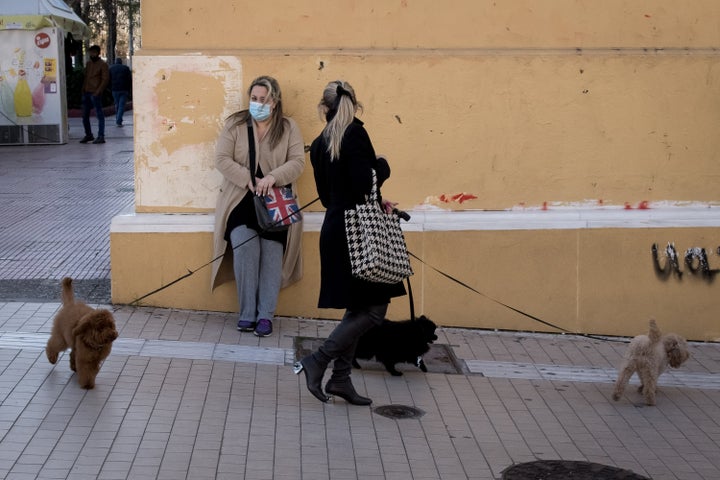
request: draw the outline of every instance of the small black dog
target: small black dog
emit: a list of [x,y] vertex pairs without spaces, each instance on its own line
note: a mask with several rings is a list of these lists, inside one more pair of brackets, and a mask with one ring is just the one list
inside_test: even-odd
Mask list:
[[382,324],[374,327],[360,337],[353,362],[354,367],[361,368],[356,359],[363,359],[368,360],[375,356],[377,361],[383,364],[388,372],[395,377],[403,374],[395,369],[395,364],[402,362],[414,364],[424,372],[428,372],[421,356],[429,351],[429,345],[439,338],[435,334],[436,324],[423,315],[416,319],[397,322],[383,320]]

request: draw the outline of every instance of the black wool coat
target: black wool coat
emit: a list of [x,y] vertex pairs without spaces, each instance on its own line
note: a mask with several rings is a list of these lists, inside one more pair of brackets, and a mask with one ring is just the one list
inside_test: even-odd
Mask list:
[[346,308],[353,309],[389,303],[391,298],[405,295],[405,289],[402,283],[390,284],[370,282],[352,277],[345,229],[344,214],[345,210],[364,203],[372,187],[372,169],[376,170],[379,185],[390,176],[390,169],[385,159],[377,159],[368,134],[360,120],[354,119],[344,133],[339,157],[331,162],[326,142],[320,134],[311,145],[310,154],[317,190],[321,201],[326,211],[320,235],[321,285],[318,304],[318,308]]

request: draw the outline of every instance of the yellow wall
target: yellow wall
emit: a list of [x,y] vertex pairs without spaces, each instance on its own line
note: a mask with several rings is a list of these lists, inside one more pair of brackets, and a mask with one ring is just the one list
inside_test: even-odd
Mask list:
[[[653,241],[703,247],[718,266],[718,206],[720,98],[720,4],[713,0],[691,2],[611,0],[412,1],[369,0],[244,2],[143,1],[143,48],[134,59],[136,215],[118,224],[140,222],[144,215],[191,213],[206,217],[200,230],[115,227],[111,233],[113,301],[125,302],[209,259],[210,242],[207,228],[221,176],[213,168],[214,143],[225,116],[244,107],[247,84],[261,73],[277,77],[283,90],[285,111],[297,120],[308,145],[324,126],[315,109],[324,84],[339,77],[351,82],[365,108],[362,115],[377,151],[388,156],[394,172],[383,193],[414,215],[409,242],[437,265],[461,278],[473,278],[475,288],[572,330],[630,335],[643,330],[649,315],[695,338],[715,338],[711,282],[659,281],[648,254]],[[415,280],[420,313],[429,313],[442,324],[515,329],[539,329],[505,308],[459,289],[437,275],[418,274]],[[305,238],[305,276],[302,282],[283,292],[279,314],[336,317],[338,312],[317,310],[317,232],[323,209],[315,204]],[[488,211],[505,210],[511,223],[514,214],[579,210],[601,218],[610,210],[624,227],[565,228],[560,220],[508,231],[488,227]],[[199,275],[145,301],[150,304],[224,310],[236,309],[232,285],[211,297]],[[447,216],[456,225],[442,232],[433,230],[420,213],[428,211]],[[310,164],[300,181],[301,203],[316,197]],[[672,212],[659,224],[636,213]],[[391,315],[406,315],[397,300]],[[697,212],[688,223],[683,208]],[[507,256],[513,257],[512,268],[503,268]],[[682,317],[692,311],[691,324]],[[290,295],[304,300],[290,303]]]
[[[137,210],[151,212],[212,210],[220,179],[213,166],[214,144],[223,118],[243,106],[245,86],[261,72],[270,72],[282,81],[287,112],[299,121],[307,145],[323,127],[315,108],[324,84],[336,78],[350,78],[365,108],[363,116],[378,152],[388,155],[394,173],[384,192],[407,208],[428,204],[453,209],[504,209],[521,206],[556,205],[636,204],[642,201],[676,204],[691,201],[718,204],[716,183],[720,173],[720,137],[711,133],[708,126],[720,124],[720,64],[717,56],[653,55],[643,59],[631,55],[569,56],[386,56],[325,55],[321,57],[246,54],[237,57],[191,56],[138,56],[134,62],[140,90],[136,97],[137,155]],[[465,192],[478,197],[462,204],[439,202],[440,196]],[[309,167],[301,183],[301,198],[316,197]],[[463,72],[454,79],[451,72]]]
[[143,48],[195,52],[201,49],[287,49],[291,50],[352,49],[370,50],[374,49],[411,50],[429,49],[596,48],[715,48],[720,42],[720,33],[716,21],[720,16],[720,4],[712,0],[696,0],[690,3],[679,0],[603,0],[469,0],[449,0],[445,2],[434,0],[275,0],[271,2],[253,2],[210,0],[199,5],[191,0],[162,1],[148,0],[142,4]]

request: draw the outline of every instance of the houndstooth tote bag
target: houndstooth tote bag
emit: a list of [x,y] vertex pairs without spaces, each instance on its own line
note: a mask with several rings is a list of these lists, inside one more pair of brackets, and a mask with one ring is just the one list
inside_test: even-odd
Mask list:
[[345,223],[348,246],[353,276],[367,281],[392,284],[399,282],[413,274],[408,253],[400,223],[400,219],[396,213],[385,213],[378,200],[376,171],[372,170],[373,184],[369,198],[365,204],[359,204],[353,209],[346,209],[345,214]]

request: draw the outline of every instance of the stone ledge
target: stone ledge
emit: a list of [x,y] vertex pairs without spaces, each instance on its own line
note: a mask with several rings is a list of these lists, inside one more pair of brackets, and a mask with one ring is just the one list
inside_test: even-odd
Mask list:
[[[665,228],[720,227],[720,207],[674,207],[649,209],[599,208],[578,209],[561,207],[546,210],[468,211],[441,211],[407,210],[411,217],[410,222],[402,222],[403,229],[410,232],[437,231],[487,230],[547,230],[613,228]],[[111,233],[213,232],[214,214],[186,214],[128,213],[115,216],[111,224]],[[309,212],[304,214],[304,232],[320,232],[324,212]]]

